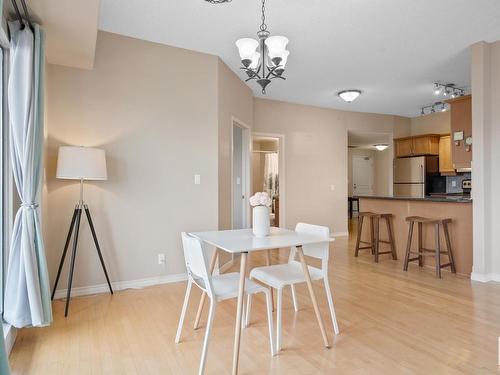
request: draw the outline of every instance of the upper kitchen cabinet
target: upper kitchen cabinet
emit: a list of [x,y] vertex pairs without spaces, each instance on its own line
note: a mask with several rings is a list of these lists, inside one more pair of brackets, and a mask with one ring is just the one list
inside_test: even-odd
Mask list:
[[453,165],[454,169],[459,170],[467,170],[471,168],[472,152],[471,145],[466,140],[472,136],[472,103],[471,96],[469,95],[449,100],[451,119],[451,149]]
[[416,156],[435,155],[439,155],[439,140],[440,136],[435,134],[426,134],[417,136],[394,139],[396,158]]
[[444,135],[440,137],[439,146],[439,172],[443,175],[455,175],[456,173],[453,164],[451,156],[451,135]]

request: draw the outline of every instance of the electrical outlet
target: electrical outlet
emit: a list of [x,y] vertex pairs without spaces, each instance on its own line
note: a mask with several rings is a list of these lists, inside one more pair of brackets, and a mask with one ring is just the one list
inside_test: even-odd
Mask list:
[[158,255],[158,264],[160,265],[164,265],[166,262],[166,258],[165,254],[161,253],[159,254]]
[[201,183],[201,176],[199,174],[195,174],[194,177],[194,184],[196,185],[200,185]]
[[451,183],[452,187],[456,187],[457,185],[457,183],[454,179]]

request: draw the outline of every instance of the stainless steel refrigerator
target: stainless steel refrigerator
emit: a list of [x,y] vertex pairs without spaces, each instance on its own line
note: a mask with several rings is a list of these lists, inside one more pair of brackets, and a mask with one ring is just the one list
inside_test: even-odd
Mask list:
[[398,158],[394,159],[393,190],[393,195],[396,197],[406,197],[421,198],[428,194],[427,187],[427,183],[430,176],[439,173],[439,160],[437,156],[422,156],[420,157]]

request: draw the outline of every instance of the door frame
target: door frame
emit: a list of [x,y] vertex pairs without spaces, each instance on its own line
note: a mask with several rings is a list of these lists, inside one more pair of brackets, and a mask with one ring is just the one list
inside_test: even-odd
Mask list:
[[251,136],[253,141],[253,137],[262,137],[275,138],[279,140],[279,145],[278,149],[279,161],[278,167],[279,171],[279,194],[280,198],[279,203],[279,219],[280,223],[279,227],[286,228],[286,203],[286,193],[285,184],[286,180],[285,175],[285,135],[280,133],[253,132],[252,132]]
[[371,195],[375,194],[374,193],[374,158],[373,156],[361,155],[352,155],[352,159],[351,163],[352,169],[352,182],[351,180],[352,186],[351,186],[353,194],[354,195],[356,195],[354,189],[354,159],[362,159],[366,160],[366,158],[370,159],[371,161]]
[[243,162],[242,169],[243,170],[242,177],[244,180],[242,183],[243,194],[245,198],[243,200],[243,227],[247,229],[250,225],[249,192],[251,191],[251,173],[250,175],[251,167],[250,155],[251,149],[251,134],[250,136],[251,128],[246,123],[240,120],[236,116],[231,116],[231,155],[230,159],[231,193],[231,227],[233,230],[234,216],[234,180],[233,167],[234,159],[233,161],[234,149],[234,125],[242,129],[242,158]]

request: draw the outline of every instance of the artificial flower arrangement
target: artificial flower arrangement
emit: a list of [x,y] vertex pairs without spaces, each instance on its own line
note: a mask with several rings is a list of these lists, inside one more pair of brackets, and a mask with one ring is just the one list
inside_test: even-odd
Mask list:
[[272,202],[271,198],[267,192],[257,192],[251,197],[249,201],[251,206],[254,207],[259,206],[263,206],[270,207],[272,203]]

